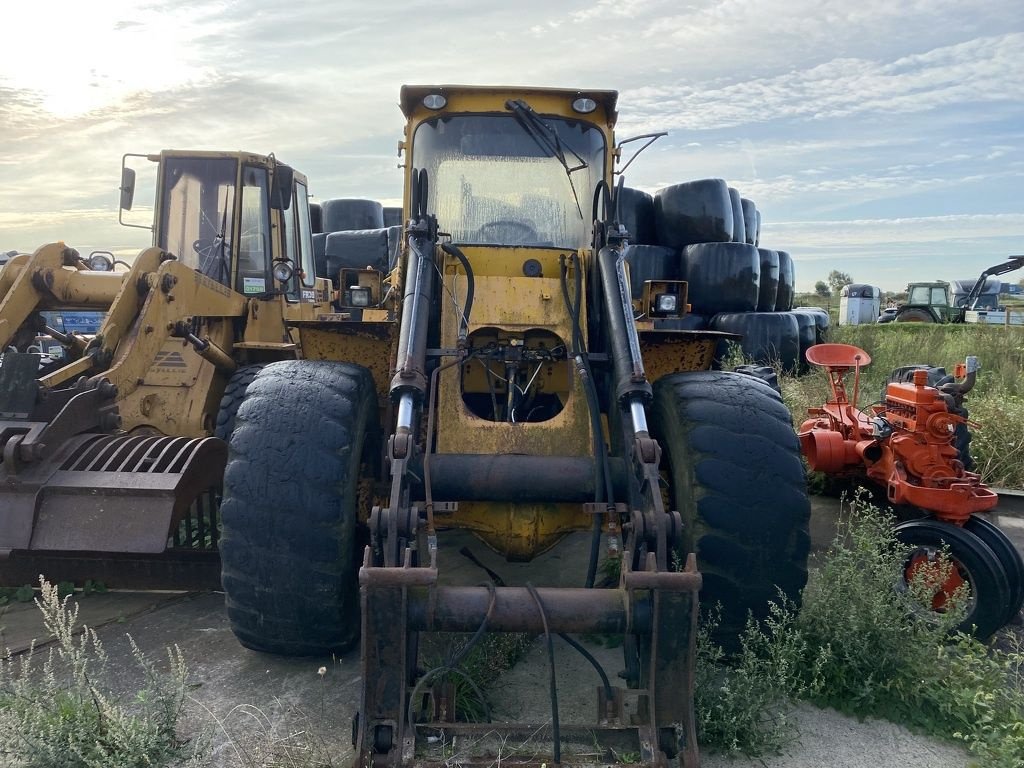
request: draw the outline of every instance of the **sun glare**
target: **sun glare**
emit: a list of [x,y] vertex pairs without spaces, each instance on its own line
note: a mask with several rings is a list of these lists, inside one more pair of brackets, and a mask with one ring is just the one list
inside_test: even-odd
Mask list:
[[0,60],[0,86],[32,92],[45,110],[59,117],[74,117],[93,110],[112,107],[134,93],[167,89],[201,76],[201,68],[192,63],[188,42],[195,32],[194,25],[183,11],[154,9],[129,0],[101,0],[91,3],[58,0],[50,3],[18,3],[17,9],[9,8],[3,56]]

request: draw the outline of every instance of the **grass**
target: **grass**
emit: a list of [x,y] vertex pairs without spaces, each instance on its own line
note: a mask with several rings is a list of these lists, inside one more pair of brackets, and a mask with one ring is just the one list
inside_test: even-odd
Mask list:
[[200,743],[189,744],[178,736],[178,723],[185,704],[187,668],[177,647],[168,648],[166,669],[159,669],[130,639],[132,654],[145,679],[142,688],[130,698],[119,697],[98,681],[108,679],[108,657],[96,632],[86,626],[78,633],[78,610],[69,606],[69,595],[62,595],[60,587],[40,579],[40,595],[36,600],[46,628],[56,642],[43,654],[34,647],[20,657],[7,656],[0,664],[0,752],[26,768],[141,768],[145,766],[203,765]]

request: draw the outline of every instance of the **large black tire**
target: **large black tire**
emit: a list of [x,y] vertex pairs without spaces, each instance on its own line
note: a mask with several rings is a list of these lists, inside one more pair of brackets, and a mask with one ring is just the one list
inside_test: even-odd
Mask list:
[[[981,639],[986,639],[1003,626],[1011,599],[1010,587],[1004,567],[992,549],[978,537],[962,528],[930,518],[902,522],[893,529],[896,539],[908,548],[898,588],[907,589],[915,562],[919,559],[927,560],[940,557],[944,547],[948,548],[955,574],[970,585],[971,592],[966,615],[956,629],[968,633],[972,633]],[[932,605],[922,606],[927,610],[939,610],[948,596],[938,594]]]
[[795,271],[792,259],[788,252],[779,250],[778,253],[780,267],[779,276],[779,284],[776,297],[775,311],[784,312],[792,309],[795,292]]
[[730,202],[731,202],[733,214],[733,229],[732,242],[746,242],[745,233],[745,226],[742,202],[740,194],[736,189],[729,187]]
[[403,222],[403,211],[401,207],[383,207],[382,209],[383,227],[388,228],[395,226],[402,226]]
[[810,510],[799,446],[788,411],[778,394],[765,384],[742,374],[723,372],[691,372],[668,375],[655,382],[652,426],[663,452],[663,469],[668,477],[671,505],[682,517],[685,552],[695,552],[703,580],[701,600],[706,609],[721,604],[721,619],[713,638],[728,651],[735,651],[749,612],[759,620],[767,615],[769,602],[778,600],[778,589],[797,604],[807,578]]
[[346,651],[356,644],[360,632],[357,569],[359,557],[356,535],[358,486],[363,462],[372,461],[378,433],[375,388],[370,372],[360,366],[322,361],[285,361],[268,364],[254,378],[236,415],[225,476],[221,542],[222,578],[229,622],[241,644],[253,650],[289,655],[317,655]]
[[[710,326],[712,330],[739,334],[742,338],[739,343],[745,357],[760,365],[778,365],[787,371],[795,371],[799,363],[800,348],[799,339],[799,323],[792,313],[776,313],[742,312],[744,313],[722,313],[713,317]],[[726,351],[727,347],[717,351],[720,359]]]
[[795,307],[794,311],[808,312],[814,317],[816,325],[816,343],[820,344],[828,342],[831,319],[828,311],[820,307],[812,307],[802,306],[800,307]]
[[744,364],[734,367],[734,372],[749,376],[756,380],[763,382],[781,396],[781,388],[776,371],[770,366]]
[[644,282],[650,280],[677,280],[680,276],[680,256],[677,250],[660,246],[638,245],[629,245],[624,250],[629,265],[631,292],[634,300],[639,300],[642,296]]
[[629,243],[639,245],[653,245],[657,242],[655,229],[654,206],[654,201],[651,195],[641,190],[624,187],[619,191],[618,206],[618,212],[619,222],[625,226],[630,236]]
[[722,179],[705,179],[670,186],[657,191],[654,197],[655,225],[658,244],[677,249],[696,243],[731,242],[733,233],[732,206],[726,182]]
[[757,220],[757,210],[755,204],[750,200],[745,198],[741,198],[741,205],[743,210],[744,222],[744,242],[751,245],[755,244]]
[[388,271],[392,270],[399,264],[403,242],[403,234],[404,228],[401,226],[388,226],[387,231],[388,263]]
[[321,203],[323,231],[327,233],[342,231],[376,229],[384,228],[383,206],[378,201],[363,199],[342,198],[325,200]]
[[315,202],[310,202],[309,205],[311,232],[315,235],[323,232],[323,224],[322,209],[320,204]]
[[[326,242],[327,234],[323,233],[312,234],[312,239],[314,255],[314,269],[316,277],[321,278],[329,278],[331,277],[328,271],[326,256]],[[336,276],[331,279],[336,281]]]
[[214,432],[214,436],[228,442],[235,427],[236,414],[244,399],[249,386],[265,364],[253,364],[240,367],[232,375],[226,387],[219,406]]
[[894,322],[901,323],[935,323],[935,318],[928,310],[914,307],[899,310],[894,318]]
[[778,253],[773,250],[758,248],[760,260],[760,272],[759,291],[757,305],[757,312],[769,312],[774,311],[778,291],[780,268]]
[[810,313],[795,311],[791,311],[790,314],[796,318],[798,325],[798,332],[799,352],[797,370],[800,373],[805,373],[811,368],[806,359],[806,353],[809,348],[815,345],[817,336],[817,326],[814,318]]
[[746,312],[756,310],[759,292],[760,270],[760,258],[756,248],[742,243],[722,242],[718,243],[701,243],[687,246],[682,252],[683,276],[688,282],[688,300],[697,314],[714,314],[724,312]]
[[1017,619],[1024,604],[1024,560],[1014,543],[996,525],[977,515],[972,515],[964,525],[964,529],[981,539],[993,552],[999,560],[1007,576],[1010,598],[1002,622],[1005,625]]

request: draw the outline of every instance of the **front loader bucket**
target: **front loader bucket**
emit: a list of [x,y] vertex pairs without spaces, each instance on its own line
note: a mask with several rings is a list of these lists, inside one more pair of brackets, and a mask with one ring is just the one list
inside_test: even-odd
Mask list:
[[[435,550],[430,567],[413,567],[411,550],[406,550],[404,567],[374,566],[369,547],[359,574],[362,600],[362,699],[353,730],[357,768],[440,768],[454,763],[470,766],[500,763],[529,766],[638,764],[661,767],[676,759],[682,768],[699,766],[693,707],[698,601],[701,579],[691,554],[684,572],[658,571],[653,552],[639,571],[629,571],[630,553],[623,558],[624,571],[618,589],[438,586]],[[613,685],[614,673],[595,689],[593,723],[585,725],[559,725],[556,706],[532,713],[533,723],[458,723],[441,720],[436,705],[437,680],[416,667],[417,632],[481,632],[570,633],[607,633],[623,635],[626,655],[626,685]],[[462,744],[457,759],[444,751],[454,743]],[[509,747],[526,742],[531,745],[526,752]],[[548,688],[547,675],[537,681],[538,687]]]
[[[226,443],[214,438],[82,434],[72,438],[45,459],[20,467],[16,474],[0,464],[0,581],[4,584],[34,583],[40,572],[52,581],[94,579],[112,587],[159,588],[206,588],[219,586],[219,566],[214,548],[194,548],[175,564],[175,552],[167,552],[183,519],[194,523],[194,507],[209,490],[220,485],[226,462]],[[198,524],[206,526],[190,536],[216,543],[215,520],[208,514],[198,516]]]

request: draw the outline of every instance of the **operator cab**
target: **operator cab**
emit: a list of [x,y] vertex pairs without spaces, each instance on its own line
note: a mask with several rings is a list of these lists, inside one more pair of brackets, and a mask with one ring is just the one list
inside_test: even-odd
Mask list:
[[[282,291],[291,299],[297,299],[302,288],[312,289],[315,276],[306,179],[273,158],[243,153],[198,152],[189,154],[166,151],[158,155],[125,155],[159,163],[153,227],[155,244],[210,279],[247,296],[260,296]],[[122,211],[131,210],[135,175],[134,170],[125,164],[122,173]],[[282,263],[292,267],[285,280],[280,280]]]

